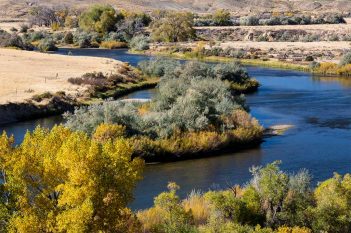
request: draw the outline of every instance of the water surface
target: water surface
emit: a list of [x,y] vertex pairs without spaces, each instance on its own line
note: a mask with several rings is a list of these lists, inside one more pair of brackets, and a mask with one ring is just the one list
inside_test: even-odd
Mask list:
[[[145,208],[152,205],[153,197],[165,190],[168,181],[176,181],[181,187],[180,194],[183,198],[193,189],[203,190],[225,188],[234,184],[243,184],[250,179],[249,168],[254,165],[263,165],[276,160],[282,160],[282,169],[292,172],[296,172],[302,168],[307,168],[313,175],[315,184],[332,176],[334,171],[343,174],[351,171],[351,81],[347,78],[339,78],[313,77],[309,74],[301,72],[253,67],[247,67],[250,75],[256,78],[262,85],[257,93],[247,96],[247,101],[252,113],[265,127],[280,124],[291,124],[296,126],[289,130],[283,136],[268,138],[258,148],[207,158],[146,166],[143,180],[139,183],[135,193],[135,200],[131,207],[135,209]],[[139,61],[151,58],[140,55],[128,55],[125,50],[107,50],[95,49],[83,50],[72,50],[73,55],[84,55],[106,57],[117,59],[136,65]],[[33,129],[35,125],[42,124],[49,127],[60,121],[58,117],[0,126],[0,130],[4,129],[15,134],[18,143],[27,129]],[[132,93],[128,98],[150,98],[154,92],[149,90]],[[67,54],[69,50],[58,50],[62,54]]]

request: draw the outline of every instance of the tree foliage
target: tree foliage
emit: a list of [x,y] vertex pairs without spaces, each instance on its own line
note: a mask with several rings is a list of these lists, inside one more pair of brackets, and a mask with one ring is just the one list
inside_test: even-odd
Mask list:
[[115,29],[115,25],[122,16],[121,15],[116,13],[115,9],[111,6],[107,5],[94,5],[86,10],[86,11],[82,13],[79,19],[79,27],[85,31],[90,32],[107,33]]
[[131,158],[132,147],[126,140],[120,139],[102,141],[92,140],[85,134],[81,132],[74,132],[62,126],[56,126],[50,131],[38,127],[33,133],[27,133],[22,144],[17,147],[12,147],[13,139],[3,134],[0,139],[0,159],[2,167],[1,202],[0,208],[4,210],[1,215],[1,227],[11,232],[126,232],[121,230],[131,216],[126,207],[133,197],[133,190],[137,181],[141,179],[141,171],[144,163],[140,160]]
[[186,41],[191,40],[195,38],[195,31],[193,28],[193,16],[191,13],[177,12],[170,12],[163,18],[161,18],[152,22],[151,27],[152,32],[151,35],[152,39],[156,41],[169,42],[175,42]]

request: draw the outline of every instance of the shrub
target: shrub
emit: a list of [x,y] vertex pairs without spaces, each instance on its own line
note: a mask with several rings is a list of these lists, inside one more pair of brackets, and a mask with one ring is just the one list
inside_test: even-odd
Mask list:
[[339,63],[340,66],[345,66],[343,65],[351,64],[351,52],[346,52],[348,53],[344,54]]
[[12,32],[17,32],[18,31],[15,27],[11,27],[10,30]]
[[20,32],[23,33],[27,33],[27,32],[29,28],[30,27],[26,24],[21,24],[20,27]]
[[10,34],[2,30],[0,30],[0,47],[14,47],[22,49],[31,50],[32,48],[32,46],[26,42],[19,36],[16,34]]
[[74,38],[72,33],[71,32],[67,32],[64,37],[64,43],[69,44],[73,44],[74,42]]
[[253,16],[250,16],[246,17],[240,18],[240,25],[247,26],[254,26],[259,25],[259,19],[257,17]]
[[77,28],[79,26],[78,23],[78,19],[77,17],[67,16],[65,19],[64,26],[68,28]]
[[93,135],[92,136],[93,139],[102,143],[105,142],[107,142],[109,140],[114,140],[117,138],[125,136],[126,132],[125,134],[126,129],[125,126],[108,124],[100,124],[96,129]]
[[37,102],[40,102],[45,99],[49,99],[53,97],[52,93],[48,92],[46,92],[41,94],[35,95],[33,96],[32,99],[33,100]]
[[129,44],[129,47],[133,50],[139,51],[148,50],[149,48],[149,38],[143,35],[141,35],[133,37]]
[[311,55],[305,57],[305,61],[309,61],[310,62],[314,61],[314,60],[313,56],[309,56]]
[[56,45],[53,39],[51,38],[44,38],[46,39],[42,39],[38,45],[38,49],[42,52],[55,51],[59,48],[56,47]]
[[101,48],[112,49],[127,48],[128,46],[128,44],[124,42],[116,41],[103,41],[100,45]]

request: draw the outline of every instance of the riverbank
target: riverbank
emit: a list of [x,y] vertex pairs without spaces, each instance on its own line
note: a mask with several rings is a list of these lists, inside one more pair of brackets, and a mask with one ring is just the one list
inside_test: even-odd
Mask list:
[[[152,88],[158,83],[158,79],[154,78],[144,77],[131,67],[123,62],[113,59],[83,56],[68,56],[10,49],[0,49],[0,80],[2,85],[0,85],[0,124],[44,117],[61,114],[66,111],[72,111],[74,107],[98,102],[108,98],[117,98],[137,90]],[[87,83],[77,84],[71,80],[81,80],[85,75],[87,79],[91,79],[93,75],[97,76],[100,73],[111,79],[103,82],[104,85],[100,86],[101,83]]]
[[[143,51],[129,51],[133,54],[140,54],[158,56],[165,56],[177,59],[190,60],[200,60],[210,62],[239,62],[244,65],[294,70],[307,72],[315,75],[336,76],[351,76],[351,65],[340,66],[338,63],[342,53],[341,50],[345,51],[349,43],[344,41],[332,42],[313,42],[309,43],[293,42],[246,42],[242,41],[234,42],[216,42],[215,46],[210,45],[210,42],[205,42],[201,42],[152,44],[149,50]],[[319,58],[321,52],[328,53],[336,48],[340,51],[338,57],[326,58]],[[294,51],[293,55],[288,55]]]

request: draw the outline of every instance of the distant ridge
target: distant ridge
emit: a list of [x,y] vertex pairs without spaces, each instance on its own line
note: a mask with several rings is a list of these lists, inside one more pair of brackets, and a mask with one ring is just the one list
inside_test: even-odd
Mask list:
[[[345,0],[319,0],[315,1],[311,0],[59,0],[60,4],[78,8],[97,3],[110,4],[116,7],[132,10],[145,11],[149,11],[157,9],[177,10],[190,11],[200,13],[214,12],[217,9],[227,9],[234,13],[242,15],[265,12],[309,12],[313,13],[334,12],[348,14],[351,10],[351,1]],[[25,1],[21,0],[0,0],[0,18],[13,17],[22,17],[27,14],[30,7],[38,5],[46,5],[50,6],[57,5],[57,0],[29,0]]]

